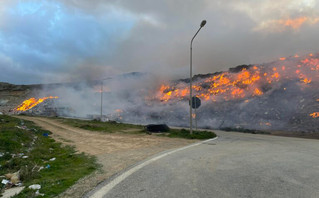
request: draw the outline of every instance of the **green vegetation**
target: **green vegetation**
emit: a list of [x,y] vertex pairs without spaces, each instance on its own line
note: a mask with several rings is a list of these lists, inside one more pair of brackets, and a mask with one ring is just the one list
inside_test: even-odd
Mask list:
[[[144,127],[140,125],[137,125],[129,124],[114,122],[116,121],[103,122],[96,120],[84,120],[64,118],[54,118],[59,120],[64,124],[66,124],[71,126],[80,128],[93,131],[106,132],[110,133],[117,132],[128,134],[140,134],[148,132],[144,129]],[[191,136],[189,131],[184,129],[171,129],[166,133],[161,133],[157,135],[164,136],[174,138],[198,139],[207,139],[216,137],[216,134],[212,132],[208,131],[193,131],[193,133]]]
[[55,118],[59,120],[64,124],[66,124],[75,127],[81,128],[87,130],[103,132],[111,133],[115,132],[132,133],[141,133],[143,128],[143,126],[130,124],[119,123],[115,121],[102,122],[97,120],[83,120],[64,118]]
[[[79,179],[91,173],[98,168],[95,158],[83,154],[76,154],[74,149],[69,146],[63,146],[59,143],[57,143],[51,138],[47,136],[51,132],[43,130],[35,125],[31,122],[22,120],[8,116],[0,115],[0,153],[4,155],[0,159],[0,175],[2,175],[19,171],[21,183],[27,187],[33,184],[40,184],[41,186],[40,193],[44,193],[44,197],[52,197],[56,196],[64,191],[72,185]],[[20,194],[15,196],[17,198],[35,197],[35,190],[31,190],[26,187]],[[5,186],[0,183],[0,191],[3,191]],[[27,158],[22,156],[28,156]]]
[[269,132],[257,130],[252,129],[240,128],[222,127],[224,128],[220,128],[220,130],[225,131],[233,131],[245,133],[260,134],[270,134]]
[[170,129],[168,133],[162,135],[173,138],[178,138],[195,139],[208,139],[216,137],[216,134],[214,132],[208,131],[193,131],[193,134],[190,134],[190,131],[185,129]]

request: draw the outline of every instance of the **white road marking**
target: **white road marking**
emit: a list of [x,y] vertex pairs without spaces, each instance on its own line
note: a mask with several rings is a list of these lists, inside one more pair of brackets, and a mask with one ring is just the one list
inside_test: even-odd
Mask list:
[[170,151],[155,157],[148,160],[128,170],[117,177],[115,178],[107,184],[90,196],[90,198],[101,198],[104,196],[117,185],[128,177],[135,172],[148,165],[151,163],[164,157],[174,153],[180,151],[196,146],[197,146],[206,142],[212,141],[217,139],[219,137],[214,137],[216,138],[209,139],[198,143],[192,144],[191,145],[176,149],[177,150]]

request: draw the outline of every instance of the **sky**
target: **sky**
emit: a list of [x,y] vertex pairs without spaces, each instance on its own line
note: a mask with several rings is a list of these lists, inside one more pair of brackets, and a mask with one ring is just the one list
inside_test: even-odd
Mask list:
[[168,79],[189,77],[189,54],[190,40],[199,28],[199,24],[203,19],[207,20],[206,26],[202,28],[194,41],[193,48],[193,69],[195,74],[222,71],[241,64],[255,64],[273,61],[286,56],[319,52],[318,38],[319,32],[319,3],[315,0],[174,0],[66,0],[0,0],[0,82],[7,82],[17,84],[53,83],[100,79],[128,72],[140,72],[153,73]]

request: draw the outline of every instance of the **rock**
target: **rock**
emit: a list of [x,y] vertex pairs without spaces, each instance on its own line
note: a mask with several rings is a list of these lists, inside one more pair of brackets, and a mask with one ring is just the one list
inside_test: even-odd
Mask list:
[[20,193],[25,187],[15,187],[17,188],[13,188],[5,190],[4,193],[3,193],[1,198],[9,198],[14,196]]

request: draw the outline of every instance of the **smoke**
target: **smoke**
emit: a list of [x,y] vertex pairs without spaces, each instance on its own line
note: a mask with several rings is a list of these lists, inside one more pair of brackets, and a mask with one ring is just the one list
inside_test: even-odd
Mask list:
[[[194,76],[194,94],[201,98],[202,104],[197,110],[197,126],[203,128],[237,128],[267,130],[283,130],[313,132],[318,131],[318,119],[310,116],[313,112],[319,112],[319,80],[319,54],[311,54],[300,57],[296,55],[280,59],[269,63],[252,65],[242,65],[220,73]],[[59,96],[59,99],[54,100],[57,108],[58,115],[63,116],[94,118],[100,118],[101,102],[101,90],[103,90],[102,108],[103,118],[123,122],[143,124],[156,123],[166,123],[173,126],[187,127],[189,123],[189,106],[188,102],[189,92],[189,79],[183,79],[171,81],[164,80],[159,76],[148,73],[130,73],[123,75],[113,76],[102,81],[91,81],[84,83],[76,83],[65,85],[49,85],[41,94],[45,96],[50,95]]]

